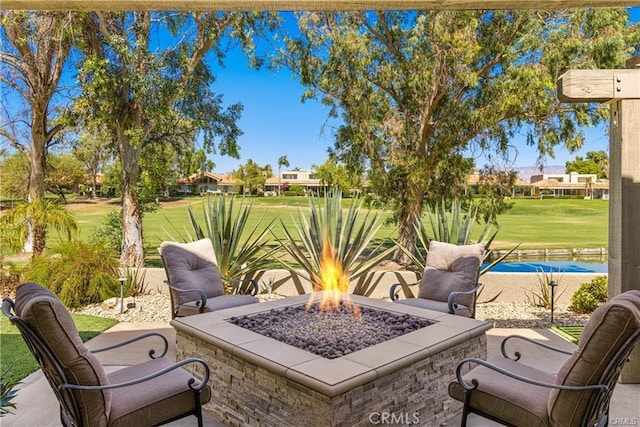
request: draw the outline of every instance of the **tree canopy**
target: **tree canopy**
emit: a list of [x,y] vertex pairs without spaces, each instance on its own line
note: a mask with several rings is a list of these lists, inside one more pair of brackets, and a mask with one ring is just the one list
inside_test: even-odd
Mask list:
[[[252,51],[255,30],[261,28],[263,15],[249,12],[196,12],[192,13],[146,12],[109,13],[93,12],[86,16],[83,41],[85,58],[80,73],[82,95],[78,100],[78,108],[88,112],[88,120],[109,130],[122,171],[123,237],[121,263],[128,266],[140,265],[144,256],[140,201],[140,180],[152,183],[167,170],[158,159],[163,159],[168,150],[179,152],[186,147],[192,147],[196,138],[201,137],[205,150],[238,157],[237,137],[242,133],[236,124],[242,109],[240,103],[224,107],[221,96],[213,91],[211,85],[215,79],[212,70],[204,61],[207,56],[222,63],[226,50],[235,42],[240,42],[248,52]],[[150,166],[144,171],[142,158]],[[162,43],[154,42],[157,36],[162,38]]]
[[566,173],[576,172],[580,174],[596,174],[598,179],[608,178],[609,164],[609,159],[607,153],[602,150],[598,151],[588,151],[585,158],[577,156],[575,160],[566,162]]
[[464,155],[471,146],[508,155],[511,136],[523,129],[528,129],[528,143],[537,147],[541,156],[550,155],[559,143],[573,150],[583,144],[583,135],[579,128],[600,122],[607,114],[606,109],[591,104],[561,104],[556,97],[556,79],[569,68],[620,67],[638,44],[640,36],[639,26],[629,27],[627,12],[622,9],[581,9],[568,11],[511,10],[499,11],[394,11],[334,13],[316,12],[301,13],[298,18],[299,35],[284,36],[284,46],[275,62],[296,72],[307,89],[302,99],[317,98],[332,108],[331,115],[342,117],[342,123],[336,131],[333,153],[353,171],[365,172],[378,194],[393,204],[399,224],[399,243],[412,248],[416,237],[412,219],[422,212],[424,203],[452,197],[461,192],[467,174],[474,168],[473,162]]

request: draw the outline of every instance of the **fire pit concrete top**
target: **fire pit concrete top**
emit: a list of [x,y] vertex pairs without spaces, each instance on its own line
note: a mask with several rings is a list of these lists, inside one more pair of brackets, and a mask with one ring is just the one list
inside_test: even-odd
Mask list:
[[[305,295],[254,304],[171,320],[171,325],[180,331],[192,335],[205,342],[212,344],[256,365],[317,391],[328,397],[332,397],[405,367],[417,361],[485,333],[492,325],[487,322],[356,295],[349,295],[350,302],[380,310],[426,318],[432,321],[432,325],[332,360],[327,359],[235,325],[227,321],[230,317],[249,315],[289,306],[303,305],[309,303],[310,295]],[[320,301],[323,293],[316,293],[312,299]]]

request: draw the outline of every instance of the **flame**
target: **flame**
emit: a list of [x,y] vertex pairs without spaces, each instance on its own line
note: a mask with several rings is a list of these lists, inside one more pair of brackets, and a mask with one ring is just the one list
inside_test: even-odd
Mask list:
[[[356,315],[360,314],[359,307],[349,301],[348,295],[349,285],[349,277],[343,270],[341,263],[336,257],[337,251],[332,245],[326,233],[324,237],[322,255],[320,261],[320,283],[314,284],[314,291],[323,291],[321,300],[318,302],[320,310],[327,312],[332,312],[338,309],[341,301],[346,304]],[[313,304],[315,299],[315,292],[311,294],[307,309]]]

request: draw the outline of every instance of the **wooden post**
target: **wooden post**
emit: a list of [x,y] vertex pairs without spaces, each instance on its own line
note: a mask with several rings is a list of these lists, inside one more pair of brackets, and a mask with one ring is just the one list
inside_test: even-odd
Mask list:
[[[640,56],[636,56],[627,61],[628,70],[571,70],[561,76],[558,82],[558,95],[560,100],[566,102],[610,102],[610,129],[609,172],[610,193],[609,208],[609,255],[608,278],[610,298],[623,292],[634,289],[640,289],[640,89]],[[622,371],[621,382],[628,383],[640,383],[640,349],[637,345],[632,354],[631,362],[627,363]]]

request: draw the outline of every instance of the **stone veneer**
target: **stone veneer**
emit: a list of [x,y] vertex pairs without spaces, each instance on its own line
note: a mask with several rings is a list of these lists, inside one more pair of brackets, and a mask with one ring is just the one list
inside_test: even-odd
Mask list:
[[250,314],[288,305],[299,305],[308,302],[309,295],[295,297],[173,320],[172,324],[177,330],[177,356],[179,360],[190,357],[199,357],[207,361],[211,369],[210,385],[213,391],[213,398],[204,408],[221,421],[232,426],[258,425],[271,426],[348,426],[380,424],[440,425],[456,417],[462,405],[448,397],[447,384],[454,380],[457,362],[466,357],[486,358],[486,342],[485,331],[491,327],[489,323],[358,296],[349,296],[356,304],[428,318],[436,323],[419,330],[334,360],[329,360],[228,323],[225,319],[233,316]]

